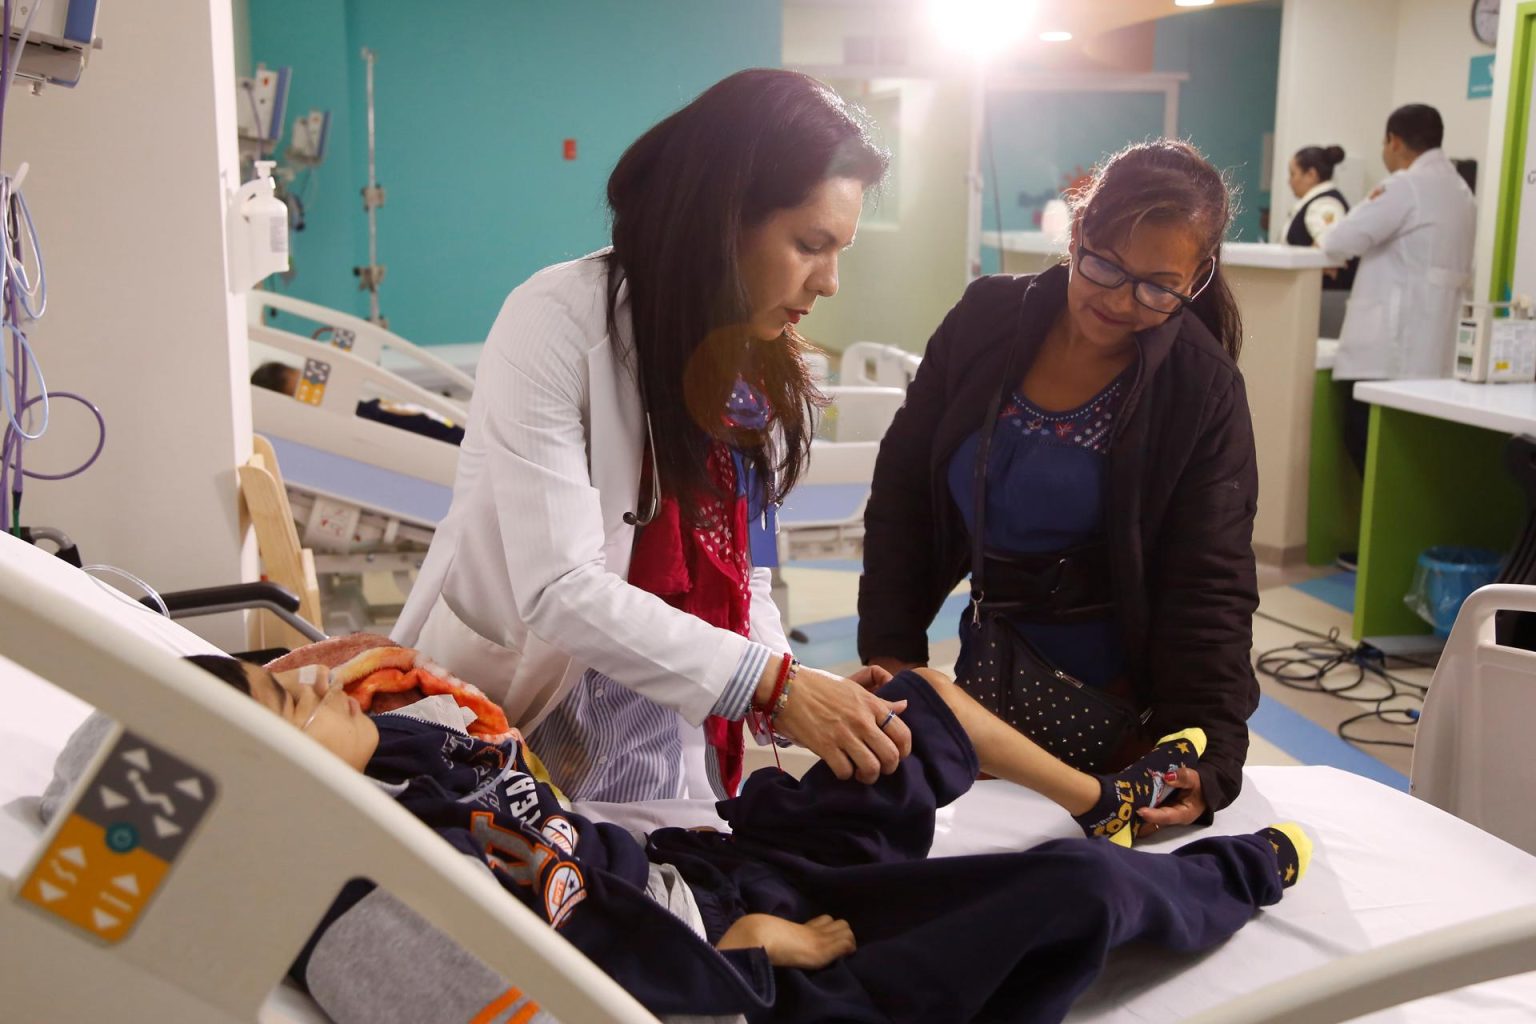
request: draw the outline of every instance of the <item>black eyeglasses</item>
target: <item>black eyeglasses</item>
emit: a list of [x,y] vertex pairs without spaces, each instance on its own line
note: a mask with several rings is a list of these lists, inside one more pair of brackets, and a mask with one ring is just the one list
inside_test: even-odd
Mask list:
[[1106,289],[1116,289],[1129,282],[1133,287],[1132,293],[1135,301],[1144,307],[1162,314],[1172,314],[1193,301],[1207,287],[1214,276],[1217,261],[1212,256],[1210,270],[1202,284],[1191,295],[1185,295],[1148,280],[1131,274],[1119,265],[1079,244],[1076,267],[1089,282]]

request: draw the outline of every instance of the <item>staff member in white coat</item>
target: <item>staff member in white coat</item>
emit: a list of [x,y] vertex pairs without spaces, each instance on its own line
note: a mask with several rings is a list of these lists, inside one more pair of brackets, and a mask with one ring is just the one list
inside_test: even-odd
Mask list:
[[607,185],[613,223],[611,249],[540,271],[511,294],[492,328],[480,361],[451,503],[394,632],[500,700],[571,797],[592,800],[675,798],[685,791],[684,745],[708,717],[714,757],[706,757],[716,791],[729,791],[742,720],[752,708],[828,762],[837,775],[872,782],[910,752],[910,735],[890,705],[854,681],[794,663],[769,591],[769,571],[750,567],[745,521],[789,491],[809,459],[815,391],[794,325],[818,300],[836,293],[839,254],[853,241],[865,191],[882,180],[888,158],[837,95],[806,75],[759,69],[730,76],[648,131],[623,154]]
[[[1397,109],[1388,118],[1382,159],[1392,175],[1318,242],[1321,249],[1335,259],[1361,258],[1342,329],[1333,377],[1349,388],[1359,380],[1447,377],[1453,372],[1455,327],[1461,296],[1470,279],[1475,227],[1475,203],[1467,186],[1442,150],[1443,122],[1433,107],[1414,103]],[[1369,408],[1349,397],[1345,444],[1354,463],[1363,471]]]

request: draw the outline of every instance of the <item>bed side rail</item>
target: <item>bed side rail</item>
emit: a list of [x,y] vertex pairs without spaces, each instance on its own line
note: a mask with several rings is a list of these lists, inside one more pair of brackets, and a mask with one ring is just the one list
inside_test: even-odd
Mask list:
[[352,351],[377,364],[386,349],[440,375],[467,394],[473,394],[474,378],[432,353],[427,347],[417,345],[389,330],[360,317],[284,294],[254,290],[249,295],[249,324],[263,327],[262,308],[268,307],[298,316],[320,325],[350,331],[352,335]]
[[[342,884],[354,877],[370,877],[565,1021],[654,1022],[633,998],[479,869],[379,790],[290,726],[115,619],[93,612],[47,581],[47,574],[30,558],[0,559],[0,651],[14,662],[102,710],[167,763],[169,755],[207,778],[206,806],[133,926],[115,942],[90,935],[24,899],[26,888],[10,884],[0,906],[0,945],[6,946],[6,1015],[19,1020],[118,1019],[126,1006],[132,1019],[252,1021]],[[88,798],[104,803],[93,766],[19,878],[29,879]],[[98,767],[110,757],[111,739],[98,756]],[[99,843],[89,858],[110,858]]]
[[467,418],[467,408],[464,404],[421,387],[357,354],[296,334],[271,327],[251,325],[247,328],[249,340],[292,354],[303,360],[314,359],[329,366],[329,373],[318,405],[352,414],[358,401],[370,396],[370,390],[391,398],[409,401],[462,425]]
[[1187,1019],[1184,1024],[1333,1024],[1410,1001],[1470,985],[1536,969],[1536,909],[1536,905],[1509,910],[1352,955],[1273,984]]

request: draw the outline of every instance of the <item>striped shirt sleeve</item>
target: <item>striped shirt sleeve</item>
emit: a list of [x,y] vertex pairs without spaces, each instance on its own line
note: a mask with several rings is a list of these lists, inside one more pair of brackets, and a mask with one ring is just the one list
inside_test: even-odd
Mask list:
[[750,707],[753,694],[770,659],[776,655],[766,646],[756,643],[750,643],[741,658],[734,673],[727,683],[711,710],[711,714],[733,721],[744,719]]

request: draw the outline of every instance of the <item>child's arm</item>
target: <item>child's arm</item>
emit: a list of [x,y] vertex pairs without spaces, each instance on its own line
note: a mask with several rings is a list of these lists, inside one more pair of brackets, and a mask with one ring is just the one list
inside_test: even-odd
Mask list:
[[758,947],[763,948],[773,966],[815,970],[824,968],[834,961],[855,952],[856,942],[848,922],[823,915],[801,924],[767,914],[747,914],[736,921],[715,945],[718,950],[726,950]]

